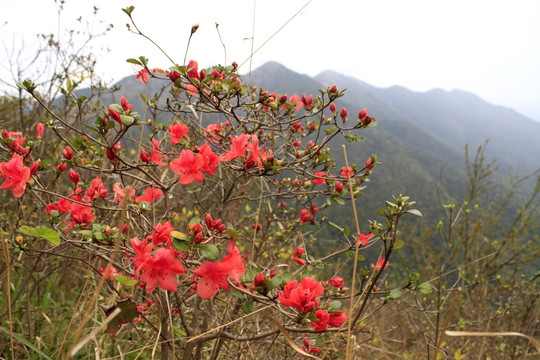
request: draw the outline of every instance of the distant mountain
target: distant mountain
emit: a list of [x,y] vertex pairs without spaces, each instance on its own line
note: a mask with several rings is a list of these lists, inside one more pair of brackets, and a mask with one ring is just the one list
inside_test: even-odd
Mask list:
[[348,89],[348,97],[352,97],[384,123],[386,119],[416,124],[440,142],[462,153],[465,145],[469,144],[471,149],[475,149],[489,138],[490,142],[487,148],[487,155],[496,158],[501,168],[521,166],[523,172],[530,172],[540,168],[540,124],[508,108],[492,105],[473,94],[460,90],[446,91],[437,89],[422,93],[414,92],[402,87],[396,86],[384,89],[374,87],[354,78],[345,76],[332,71],[325,71],[315,77],[323,86],[334,84]]

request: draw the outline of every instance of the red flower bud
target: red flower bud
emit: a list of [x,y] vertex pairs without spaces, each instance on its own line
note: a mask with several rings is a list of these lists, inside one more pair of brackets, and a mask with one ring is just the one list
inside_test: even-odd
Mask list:
[[335,190],[338,194],[342,192],[343,188],[343,184],[341,182],[337,181],[335,183]]
[[132,110],[132,106],[128,103],[126,98],[123,96],[121,99],[121,104],[124,111],[130,111]]
[[176,71],[170,71],[168,75],[170,80],[174,83],[176,83],[176,80],[181,79],[181,74]]
[[69,174],[69,176],[72,182],[77,186],[77,185],[80,181],[80,174],[76,172],[72,169],[70,169]]
[[108,108],[108,110],[110,117],[117,121],[121,126],[122,124],[119,113],[110,108]]
[[336,85],[333,85],[330,89],[330,93],[333,94],[337,94],[338,90]]
[[200,243],[204,240],[204,236],[202,232],[199,232],[195,235],[194,240],[195,244],[199,244]]
[[255,164],[255,160],[253,159],[249,159],[245,164],[244,168],[247,169],[248,169],[252,168]]
[[254,285],[257,287],[263,287],[265,284],[265,277],[263,273],[261,272],[257,274],[254,279]]
[[61,163],[57,165],[57,170],[61,173],[66,169],[67,165],[66,163]]
[[212,224],[214,220],[213,219],[211,215],[212,214],[207,214],[205,218],[205,221],[208,229],[212,229]]
[[349,119],[347,117],[348,113],[346,108],[342,108],[341,113],[340,111],[340,116],[343,121],[345,122]]
[[359,120],[363,120],[367,115],[367,113],[366,109],[362,109],[359,113],[358,116]]
[[5,128],[2,132],[2,137],[5,139],[7,139],[9,135],[7,130]]
[[283,94],[285,95],[281,95],[278,100],[279,104],[281,105],[287,102],[288,98],[287,99],[287,95]]
[[40,165],[40,160],[37,160],[37,161],[33,163],[30,167],[31,172],[31,176],[37,171]]
[[140,157],[141,161],[143,161],[145,163],[149,163],[150,161],[149,155],[146,151],[142,150],[141,149]]
[[334,103],[331,103],[329,107],[330,111],[333,113],[337,112],[336,111],[336,107]]
[[65,159],[69,160],[73,159],[73,150],[69,147],[66,146],[63,151],[62,153]]

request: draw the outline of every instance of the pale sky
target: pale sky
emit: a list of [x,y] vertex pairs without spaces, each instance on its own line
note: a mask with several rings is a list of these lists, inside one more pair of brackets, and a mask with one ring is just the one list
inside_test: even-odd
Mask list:
[[[346,0],[339,1],[309,0],[228,0],[165,0],[161,1],[119,0],[67,0],[60,28],[69,27],[73,19],[81,15],[90,21],[93,5],[99,8],[98,18],[114,25],[114,30],[93,45],[109,47],[112,51],[100,57],[96,70],[107,80],[118,80],[134,71],[125,59],[142,55],[150,58],[150,67],[166,68],[172,64],[147,41],[126,31],[128,19],[120,8],[135,5],[134,17],[139,28],[154,40],[178,63],[182,63],[191,26],[197,22],[201,25],[191,42],[188,58],[197,60],[202,67],[224,62],[224,52],[216,30],[216,22],[227,50],[227,63],[242,63],[250,56],[253,33],[255,50],[303,7],[308,5],[259,51],[253,56],[252,68],[257,67],[270,60],[277,61],[294,71],[312,76],[329,69],[357,78],[377,87],[400,85],[415,91],[427,91],[434,88],[459,89],[474,93],[491,103],[510,107],[531,118],[540,121],[540,0],[455,0],[449,1],[425,0],[380,0],[376,1]],[[7,56],[4,46],[9,48],[23,37],[27,46],[34,42],[36,32],[57,33],[57,16],[54,0],[0,0],[0,63],[5,64]],[[241,69],[242,74],[249,70],[249,61]],[[7,75],[0,71],[3,80]]]

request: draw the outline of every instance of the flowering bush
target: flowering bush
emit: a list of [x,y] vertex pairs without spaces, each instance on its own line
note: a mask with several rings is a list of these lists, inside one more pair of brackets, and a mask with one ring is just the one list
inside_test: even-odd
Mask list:
[[[135,322],[163,339],[161,355],[183,353],[185,358],[221,347],[225,342],[230,355],[243,348],[244,341],[271,344],[280,333],[287,343],[273,351],[278,354],[295,350],[305,355],[326,351],[334,358],[344,353],[345,336],[335,336],[329,345],[322,343],[333,334],[356,333],[381,274],[388,266],[391,253],[400,243],[396,240],[399,218],[407,212],[418,214],[406,197],[400,196],[379,211],[386,223],[371,222],[368,234],[362,234],[357,222],[355,236],[347,227],[331,224],[340,229],[344,240],[322,259],[310,256],[308,234],[326,220],[323,213],[325,208],[349,200],[354,200],[377,165],[375,154],[362,160],[365,166],[338,167],[328,143],[339,136],[354,142],[358,132],[377,124],[363,109],[353,121],[344,107],[338,114],[334,101],[345,94],[335,86],[320,90],[320,95],[278,93],[244,84],[235,64],[202,69],[192,59],[187,66],[175,65],[166,70],[151,69],[147,58],[128,59],[142,69],[135,75],[141,82],[159,81],[169,89],[166,111],[172,121],[146,120],[146,112],[138,114],[125,96],[119,104],[105,104],[100,113],[63,117],[50,109],[50,118],[39,123],[35,136],[3,130],[3,144],[10,158],[0,164],[1,188],[12,192],[14,197],[34,197],[42,203],[48,224],[39,228],[24,227],[19,230],[27,236],[46,239],[66,254],[82,260],[75,249],[84,249],[101,267],[95,274],[101,279],[95,293],[105,292],[104,283],[117,295],[105,314],[111,318],[118,308],[123,314],[114,327],[105,329],[113,338],[126,323]],[[55,138],[62,142],[63,150],[52,158],[54,167],[43,167],[32,149]],[[347,270],[340,276],[326,277],[318,270],[343,253],[354,266],[353,277]],[[378,262],[357,272],[358,252],[377,243],[383,245]],[[32,81],[24,81],[24,87],[39,103],[43,103]],[[157,103],[145,98],[145,107],[158,107]],[[317,338],[317,347],[310,347],[307,337]],[[265,346],[250,350],[265,356]],[[160,303],[160,312],[151,307],[153,303]],[[71,88],[65,92],[78,99]],[[88,308],[96,306],[97,294]],[[123,9],[131,17],[133,8]],[[73,344],[81,339],[78,331]],[[81,328],[89,319],[83,318]]]

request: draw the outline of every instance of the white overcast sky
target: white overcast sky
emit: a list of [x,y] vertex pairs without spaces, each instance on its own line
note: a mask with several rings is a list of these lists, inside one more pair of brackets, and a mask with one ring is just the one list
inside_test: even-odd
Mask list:
[[[272,59],[297,72],[313,76],[328,69],[352,76],[378,87],[400,85],[415,91],[426,91],[434,88],[459,89],[475,93],[491,103],[510,107],[531,118],[540,121],[540,0],[455,0],[449,1],[427,0],[379,0],[373,1],[351,0],[274,0],[270,1],[254,0],[153,0],[66,0],[64,13],[61,18],[61,28],[69,27],[78,15],[90,20],[94,4],[99,8],[98,19],[114,24],[114,29],[96,43],[112,49],[107,55],[100,55],[97,70],[108,80],[117,80],[132,73],[132,67],[124,59],[144,55],[150,59],[150,66],[167,68],[170,64],[150,43],[126,30],[127,16],[120,10],[124,6],[135,5],[134,17],[139,28],[164,48],[176,62],[182,63],[191,25],[199,22],[200,26],[191,43],[187,60],[196,59],[202,67],[224,62],[224,52],[216,30],[217,22],[227,50],[227,64],[236,61],[241,64],[250,56],[253,33],[255,50],[309,2],[307,6],[295,17],[253,57],[253,69]],[[57,16],[54,0],[0,0],[0,42],[9,48],[24,36],[27,47],[35,40],[34,34],[57,32]],[[7,56],[3,46],[0,51],[0,62],[5,63]],[[249,62],[240,69],[242,73],[249,71]]]

